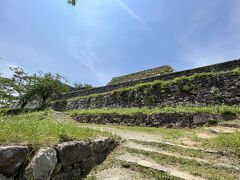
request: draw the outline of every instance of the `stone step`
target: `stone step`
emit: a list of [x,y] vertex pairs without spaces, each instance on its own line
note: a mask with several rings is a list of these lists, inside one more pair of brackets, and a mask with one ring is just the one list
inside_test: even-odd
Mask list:
[[[157,153],[172,157],[185,159],[188,160],[192,160],[204,165],[205,164],[211,165],[212,166],[216,168],[220,168],[229,169],[233,170],[238,171],[240,172],[240,168],[234,165],[225,163],[223,162],[213,163],[205,159],[196,158],[196,157],[185,156],[170,152],[158,149],[158,148],[151,146],[149,146],[133,142],[127,141],[129,142],[124,143],[123,146],[126,147],[133,149],[141,150],[144,151]],[[226,159],[225,160],[226,162]]]
[[240,128],[240,124],[230,123],[221,123],[218,125],[225,127],[236,128]]
[[219,133],[228,134],[232,134],[240,131],[238,130],[240,129],[230,127],[220,126],[216,126],[214,127],[205,127],[205,129],[214,134],[221,134]]
[[164,172],[170,175],[181,179],[192,180],[204,180],[204,178],[196,176],[194,176],[187,172],[182,171],[174,167],[163,166],[152,160],[145,158],[147,157],[140,156],[136,154],[130,153],[125,153],[125,154],[118,156],[117,159],[123,161],[133,163],[135,163],[141,166],[149,168],[163,172]]
[[146,178],[140,173],[129,169],[124,168],[120,168],[114,167],[112,168],[110,168],[99,171],[96,175],[96,180],[138,180],[142,180]]

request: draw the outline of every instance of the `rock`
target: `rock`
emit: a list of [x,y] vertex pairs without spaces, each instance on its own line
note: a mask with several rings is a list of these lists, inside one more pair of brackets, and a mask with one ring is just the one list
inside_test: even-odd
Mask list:
[[80,162],[84,159],[85,159],[92,154],[90,143],[81,141],[75,141],[73,142],[66,142],[59,144],[56,148],[58,152],[58,155],[59,159],[63,166],[64,167],[70,166],[76,163]]
[[110,146],[111,139],[108,137],[100,137],[96,138],[93,142],[93,150],[94,152],[99,153],[103,152],[109,148]]
[[106,158],[108,154],[108,152],[104,152],[96,154],[95,161],[97,164],[101,164]]
[[14,180],[14,178],[10,177],[9,179],[8,177],[1,174],[0,175],[0,180]]
[[0,175],[0,180],[15,180],[13,178],[9,178],[1,174]]
[[81,170],[79,169],[73,169],[69,172],[65,173],[63,172],[59,174],[52,177],[51,180],[77,180],[81,179]]
[[56,166],[57,162],[57,155],[55,150],[54,149],[46,148],[47,149],[42,149],[38,151],[29,164],[26,168],[23,174],[24,179],[45,180],[49,180]]
[[73,169],[80,169],[81,165],[80,163],[76,163],[73,165]]
[[10,176],[16,173],[22,164],[24,163],[25,159],[29,152],[30,152],[28,147],[24,146],[8,146],[4,147],[0,147],[0,173]]
[[63,170],[65,172],[70,172],[73,168],[73,166],[66,166],[68,167],[64,167]]
[[173,128],[175,125],[172,123],[168,124],[167,124],[163,127],[168,128]]
[[57,163],[57,164],[53,172],[54,175],[58,174],[60,172],[62,168],[62,164],[61,163]]
[[193,117],[193,124],[198,125],[202,125],[206,123],[211,119],[212,119],[212,116],[208,114],[202,113],[198,114]]
[[182,121],[178,121],[180,122],[176,122],[174,126],[174,127],[178,128],[185,127],[184,122]]
[[90,157],[86,159],[81,162],[80,167],[83,172],[86,172],[90,170],[94,167],[95,163],[94,159],[92,158],[94,157]]
[[227,113],[222,113],[221,115],[222,119],[227,121],[231,120],[235,120],[239,117],[234,113],[229,112]]

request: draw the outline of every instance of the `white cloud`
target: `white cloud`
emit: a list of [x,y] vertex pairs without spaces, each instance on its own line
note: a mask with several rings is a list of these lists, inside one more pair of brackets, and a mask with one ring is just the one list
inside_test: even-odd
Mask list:
[[116,1],[120,6],[123,10],[124,10],[133,18],[138,22],[143,25],[146,29],[151,30],[150,26],[139,16],[125,3],[121,0],[116,0]]
[[[240,27],[240,10],[239,12],[240,4],[240,0],[234,0],[229,10],[228,22],[225,27],[221,29],[223,35],[220,35],[210,39],[206,42],[195,43],[190,41],[188,38],[189,34],[185,37],[184,49],[186,50],[185,55],[186,60],[190,67],[198,67],[221,62],[229,60],[240,59],[240,54],[239,50],[240,48],[240,35],[239,31]],[[218,16],[214,16],[207,21],[206,21],[208,25]],[[196,27],[193,23],[193,30],[197,28],[197,24]],[[189,33],[191,34],[191,30]]]
[[93,40],[87,39],[89,40],[84,41],[84,43],[80,43],[82,42],[75,39],[74,40],[70,40],[67,44],[68,44],[68,52],[73,56],[75,60],[87,67],[89,71],[93,74],[98,82],[98,83],[102,85],[107,83],[110,79],[109,79],[112,75],[106,72],[106,69],[100,69],[102,68],[97,65],[102,62],[100,57],[97,58],[97,56],[95,53],[94,49],[97,43]]

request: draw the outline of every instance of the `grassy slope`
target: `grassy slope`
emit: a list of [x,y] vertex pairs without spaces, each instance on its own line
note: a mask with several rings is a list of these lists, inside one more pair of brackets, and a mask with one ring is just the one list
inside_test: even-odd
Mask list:
[[[97,128],[116,128],[120,130],[123,130],[137,132],[141,132],[158,136],[175,143],[179,144],[181,138],[182,139],[189,139],[190,141],[199,143],[199,145],[198,146],[212,149],[211,148],[222,151],[227,152],[225,153],[231,154],[231,153],[240,157],[240,132],[237,132],[233,134],[226,134],[222,133],[216,134],[216,136],[212,138],[206,139],[200,138],[199,139],[198,134],[209,132],[202,127],[192,129],[190,128],[183,128],[179,129],[165,128],[144,127],[134,126],[123,126],[109,125],[87,124],[83,123],[79,123],[79,127],[84,127],[89,126]],[[238,122],[239,120],[235,121]]]
[[151,108],[123,108],[103,109],[90,109],[74,110],[67,112],[71,115],[78,114],[110,114],[129,115],[140,114],[140,113],[144,114],[148,114],[167,113],[197,113],[201,112],[208,113],[233,113],[240,114],[240,106],[233,106],[221,105],[217,105],[215,106],[207,106],[203,107],[195,106],[183,106],[169,107],[155,108],[149,109]]
[[215,138],[214,138],[207,140],[204,141],[203,144],[205,146],[217,149],[219,149],[228,153],[229,154],[234,154],[238,156],[240,159],[240,132],[236,132],[238,133],[230,134],[220,134]]
[[[63,141],[74,140],[81,140],[95,137],[99,135],[103,135],[103,133],[98,131],[82,127],[78,127],[74,122],[70,122],[62,123],[53,120],[49,114],[49,111],[44,111],[38,112],[23,114],[14,116],[0,116],[0,144],[30,144],[34,147],[45,146],[53,145]],[[109,133],[104,133],[105,136],[111,134]]]

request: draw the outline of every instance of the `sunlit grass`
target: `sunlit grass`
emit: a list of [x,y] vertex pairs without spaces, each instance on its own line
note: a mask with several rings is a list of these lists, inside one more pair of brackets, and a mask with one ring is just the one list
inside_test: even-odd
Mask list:
[[122,115],[147,114],[167,113],[211,113],[215,114],[222,113],[233,113],[240,114],[240,106],[234,106],[220,105],[217,105],[213,106],[203,106],[205,107],[199,106],[180,106],[172,107],[152,108],[114,108],[106,109],[108,108],[98,109],[88,109],[76,110],[68,111],[69,115],[80,114],[115,114]]
[[105,133],[87,128],[77,126],[76,123],[72,122],[61,123],[53,120],[51,118],[48,111],[41,112],[37,112],[19,115],[13,116],[0,116],[0,144],[29,144],[34,147],[52,145],[56,144],[63,141],[76,140],[82,140],[95,137],[101,135],[110,136],[110,133]]
[[203,144],[206,146],[218,149],[220,149],[230,154],[232,153],[238,155],[236,156],[240,157],[240,132],[235,132],[237,133],[229,134],[220,134],[215,138],[210,139],[206,140],[205,140]]

